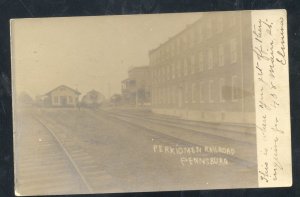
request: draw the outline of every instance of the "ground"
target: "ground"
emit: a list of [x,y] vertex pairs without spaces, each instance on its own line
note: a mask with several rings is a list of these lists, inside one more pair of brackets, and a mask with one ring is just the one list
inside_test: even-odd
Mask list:
[[[15,135],[16,182],[18,191],[25,194],[66,193],[90,193],[156,191],[183,190],[193,190],[217,188],[226,188],[257,187],[256,147],[255,140],[255,135],[246,134],[241,131],[231,131],[230,127],[224,125],[224,132],[220,126],[205,124],[201,125],[181,122],[172,121],[172,118],[167,118],[152,114],[122,113],[115,110],[111,111],[84,109],[55,109],[35,108],[33,109],[22,109],[16,114]],[[34,183],[32,176],[36,177]],[[59,188],[63,183],[64,187]]]

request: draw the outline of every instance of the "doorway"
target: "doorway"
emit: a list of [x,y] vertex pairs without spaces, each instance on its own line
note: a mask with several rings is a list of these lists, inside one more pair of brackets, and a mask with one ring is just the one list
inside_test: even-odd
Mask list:
[[181,87],[179,87],[178,90],[178,108],[182,108],[183,104],[182,101],[183,103],[183,91]]
[[67,104],[67,97],[65,96],[60,96],[60,102],[61,106],[66,106]]

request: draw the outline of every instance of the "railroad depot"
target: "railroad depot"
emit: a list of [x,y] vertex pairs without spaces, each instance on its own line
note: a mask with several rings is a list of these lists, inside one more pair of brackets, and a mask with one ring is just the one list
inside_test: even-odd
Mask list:
[[185,119],[204,121],[211,122],[255,123],[254,92],[254,81],[252,53],[251,28],[251,17],[250,12],[222,12],[212,14],[208,13],[204,13],[201,18],[156,48],[149,52],[151,75],[152,112],[156,113],[176,116]]
[[65,85],[61,85],[46,93],[46,94],[41,96],[44,106],[53,107],[76,107],[79,101],[79,95],[81,94],[80,92]]

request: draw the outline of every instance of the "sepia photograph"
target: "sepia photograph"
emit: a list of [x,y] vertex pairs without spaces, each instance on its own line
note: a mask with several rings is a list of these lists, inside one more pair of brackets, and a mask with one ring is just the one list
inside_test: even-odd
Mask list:
[[273,185],[284,186],[279,178],[284,175],[287,186],[291,183],[290,135],[288,90],[280,89],[288,83],[288,71],[286,24],[286,13],[282,10],[272,11],[240,11],[100,16],[12,19],[11,24],[11,36],[13,104],[15,195],[36,195],[114,193],[211,189],[268,187]]

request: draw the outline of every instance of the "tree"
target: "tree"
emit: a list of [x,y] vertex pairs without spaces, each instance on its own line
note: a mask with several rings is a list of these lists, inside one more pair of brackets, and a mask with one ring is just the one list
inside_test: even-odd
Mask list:
[[25,92],[21,92],[21,93],[18,97],[18,104],[25,105],[31,105],[33,104],[33,100],[31,96],[27,93]]

